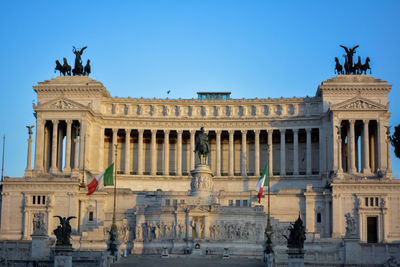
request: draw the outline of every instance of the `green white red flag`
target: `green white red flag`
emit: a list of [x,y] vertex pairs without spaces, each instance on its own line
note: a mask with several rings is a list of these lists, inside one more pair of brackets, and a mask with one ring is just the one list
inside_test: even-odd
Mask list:
[[258,193],[257,195],[258,199],[258,204],[259,202],[260,204],[263,193],[263,190],[264,186],[268,185],[268,164],[267,164],[256,186],[256,189]]
[[113,175],[114,163],[112,163],[107,169],[98,175],[93,179],[91,183],[88,184],[88,191],[87,195],[91,195],[93,193],[98,189],[100,190],[106,186],[114,185],[113,180]]

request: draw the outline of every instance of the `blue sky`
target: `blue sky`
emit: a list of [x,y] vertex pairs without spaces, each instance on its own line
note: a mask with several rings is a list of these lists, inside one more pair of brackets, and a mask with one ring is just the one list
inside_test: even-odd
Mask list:
[[[334,57],[340,57],[345,53],[339,44],[348,46],[359,45],[356,56],[371,57],[372,76],[388,81],[393,87],[389,97],[392,115],[390,125],[400,124],[400,106],[396,102],[400,97],[400,78],[398,65],[400,61],[400,34],[400,1],[203,1],[148,1],[1,1],[0,6],[0,86],[2,94],[2,104],[0,108],[0,134],[6,136],[5,175],[14,177],[23,175],[26,166],[27,132],[25,126],[34,124],[32,104],[36,97],[32,88],[37,82],[55,78],[54,61],[66,57],[73,64],[72,44],[78,47],[89,46],[83,55],[83,60],[92,59],[92,78],[101,81],[113,96],[126,97],[167,98],[166,92],[171,89],[170,98],[196,98],[196,91],[232,91],[232,98],[265,98],[314,96],[318,85],[323,81],[333,77]],[[396,177],[400,178],[400,162],[392,153],[392,167]]]

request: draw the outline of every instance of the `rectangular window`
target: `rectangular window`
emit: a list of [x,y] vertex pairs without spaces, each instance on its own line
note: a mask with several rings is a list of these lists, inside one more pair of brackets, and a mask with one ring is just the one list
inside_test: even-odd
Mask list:
[[36,204],[36,203],[35,199],[36,201],[36,196],[33,196],[32,199],[32,203],[35,204]]
[[173,201],[173,206],[177,206],[178,202],[175,198]]
[[180,203],[183,204],[185,203],[185,200],[182,199],[181,201],[180,199]]
[[168,206],[170,206],[170,200],[168,199],[165,200],[165,205]]
[[229,200],[229,206],[233,206],[233,200]]
[[37,204],[40,205],[40,196],[37,196]]
[[236,200],[236,206],[240,206],[240,200]]
[[365,198],[365,206],[368,207],[368,198]]
[[321,213],[317,213],[317,223],[321,223]]
[[46,204],[46,201],[45,198],[46,200],[45,196],[42,196],[42,204]]
[[372,207],[374,204],[374,198],[371,197],[370,200],[370,206]]
[[379,207],[379,199],[377,196],[375,199],[375,206]]
[[92,210],[90,213],[89,211],[89,221],[93,221],[93,216],[94,218]]
[[243,200],[243,206],[248,206],[248,201],[247,200]]

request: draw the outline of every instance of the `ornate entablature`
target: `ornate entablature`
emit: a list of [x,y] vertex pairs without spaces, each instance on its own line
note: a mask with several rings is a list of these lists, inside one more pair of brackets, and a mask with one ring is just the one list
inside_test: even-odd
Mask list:
[[223,119],[258,118],[292,118],[319,115],[321,111],[321,98],[315,98],[255,99],[207,100],[193,100],[181,99],[177,100],[161,99],[126,99],[114,98],[105,100],[102,105],[102,111],[103,116],[119,116],[149,118],[167,118],[171,119],[178,118],[194,119],[199,118],[216,119],[225,118]]

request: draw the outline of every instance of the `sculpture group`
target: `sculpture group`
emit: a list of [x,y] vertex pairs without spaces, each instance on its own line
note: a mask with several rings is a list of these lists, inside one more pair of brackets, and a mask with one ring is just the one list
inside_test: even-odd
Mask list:
[[86,46],[81,49],[76,49],[74,45],[72,50],[75,55],[75,62],[74,69],[71,70],[71,66],[68,63],[66,58],[64,56],[63,60],[63,64],[60,63],[59,60],[56,60],[56,64],[55,71],[59,71],[60,75],[67,76],[71,76],[71,74],[74,76],[88,76],[91,72],[90,60],[88,59],[85,67],[83,67],[82,62],[81,55],[82,57],[83,51],[87,48]]
[[341,45],[339,46],[345,49],[346,55],[344,55],[345,61],[343,67],[340,63],[339,60],[336,56],[335,59],[335,73],[340,74],[366,74],[368,69],[369,70],[371,74],[371,69],[369,64],[370,60],[369,57],[367,57],[364,64],[362,64],[360,55],[358,58],[357,64],[353,62],[353,56],[356,52],[356,48],[360,47],[357,45],[352,48],[348,48],[345,46]]

